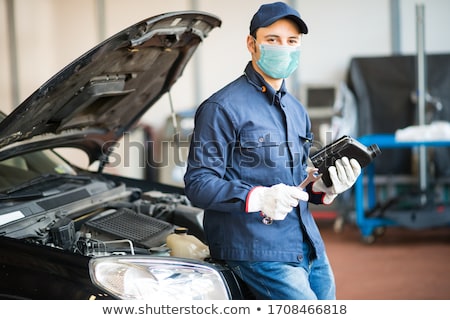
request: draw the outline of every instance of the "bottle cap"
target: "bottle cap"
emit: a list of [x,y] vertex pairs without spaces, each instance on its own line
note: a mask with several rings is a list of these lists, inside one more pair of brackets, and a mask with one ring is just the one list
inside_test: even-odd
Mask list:
[[188,233],[188,229],[184,227],[178,227],[180,228],[176,228],[174,231],[175,234],[186,234]]

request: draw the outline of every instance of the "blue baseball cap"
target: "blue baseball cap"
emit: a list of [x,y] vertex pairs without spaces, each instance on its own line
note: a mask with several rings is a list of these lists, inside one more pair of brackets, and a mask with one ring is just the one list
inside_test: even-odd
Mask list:
[[306,24],[301,18],[299,12],[286,4],[282,2],[276,2],[274,3],[261,5],[259,9],[255,14],[252,19],[250,25],[250,34],[254,34],[258,28],[262,27],[266,27],[270,25],[280,19],[284,18],[288,18],[295,22],[298,26],[301,33],[306,34],[308,33],[308,29]]

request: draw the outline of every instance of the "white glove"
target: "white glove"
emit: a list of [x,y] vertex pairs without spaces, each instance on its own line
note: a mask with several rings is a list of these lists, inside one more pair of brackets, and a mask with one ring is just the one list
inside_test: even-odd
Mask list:
[[335,165],[328,168],[330,174],[330,178],[332,182],[332,186],[328,187],[325,185],[322,179],[317,180],[312,186],[313,192],[324,192],[325,194],[323,201],[324,204],[331,204],[337,195],[351,188],[356,181],[361,172],[361,167],[357,160],[353,159],[349,160],[347,157],[343,157],[340,159],[336,160]]
[[298,187],[290,186],[281,183],[270,187],[255,187],[250,193],[247,199],[247,212],[253,212],[260,211],[268,217],[274,220],[283,220],[290,211],[299,204],[299,200],[307,201],[309,199],[309,195]]

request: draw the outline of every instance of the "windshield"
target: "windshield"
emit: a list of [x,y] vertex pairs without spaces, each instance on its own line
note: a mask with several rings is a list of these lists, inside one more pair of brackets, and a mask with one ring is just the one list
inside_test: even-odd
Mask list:
[[0,192],[10,189],[29,180],[45,174],[65,174],[76,175],[76,171],[53,152],[49,150],[45,150],[43,151],[38,151],[0,161]]

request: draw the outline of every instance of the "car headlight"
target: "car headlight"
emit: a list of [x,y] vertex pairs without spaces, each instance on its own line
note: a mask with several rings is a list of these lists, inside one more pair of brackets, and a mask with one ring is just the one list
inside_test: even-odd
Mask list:
[[214,300],[229,299],[229,294],[226,286],[219,272],[209,265],[204,263],[172,258],[124,256],[111,256],[107,257],[91,258],[89,267],[92,282],[110,294],[121,299],[155,299]]

